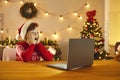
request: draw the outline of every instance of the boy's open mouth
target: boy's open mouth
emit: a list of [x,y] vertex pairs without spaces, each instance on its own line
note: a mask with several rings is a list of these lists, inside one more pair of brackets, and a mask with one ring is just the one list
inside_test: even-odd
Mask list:
[[35,40],[38,40],[38,38],[35,38]]

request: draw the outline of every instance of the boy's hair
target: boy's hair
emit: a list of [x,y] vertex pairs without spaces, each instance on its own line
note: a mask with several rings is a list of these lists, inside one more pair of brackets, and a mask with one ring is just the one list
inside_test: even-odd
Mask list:
[[33,22],[33,23],[30,24],[27,29],[26,34],[30,31],[36,29],[34,28],[38,27],[38,24]]

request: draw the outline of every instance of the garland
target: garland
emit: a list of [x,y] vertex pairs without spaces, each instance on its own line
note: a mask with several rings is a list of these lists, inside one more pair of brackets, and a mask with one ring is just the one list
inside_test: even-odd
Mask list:
[[37,15],[37,10],[35,6],[34,7],[34,3],[30,2],[29,4],[28,2],[24,4],[20,9],[20,14],[27,19],[29,19],[35,17],[36,13]]

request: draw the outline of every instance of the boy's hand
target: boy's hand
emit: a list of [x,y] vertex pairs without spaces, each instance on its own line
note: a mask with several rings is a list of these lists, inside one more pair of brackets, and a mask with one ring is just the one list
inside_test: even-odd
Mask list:
[[48,51],[54,55],[56,54],[56,51],[53,47],[49,46]]

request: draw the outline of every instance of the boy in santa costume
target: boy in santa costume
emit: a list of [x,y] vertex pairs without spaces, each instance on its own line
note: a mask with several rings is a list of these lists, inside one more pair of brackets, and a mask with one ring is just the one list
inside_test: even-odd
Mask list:
[[[17,60],[20,61],[28,62],[29,61],[40,61],[40,57],[46,61],[51,61],[55,52],[54,48],[51,48],[50,46],[49,51],[40,43],[39,37],[38,24],[34,22],[29,21],[27,22],[26,22],[20,27],[18,31],[19,31],[19,36],[18,36],[20,40],[21,41],[17,43],[16,48]],[[51,51],[54,51],[52,54]]]

